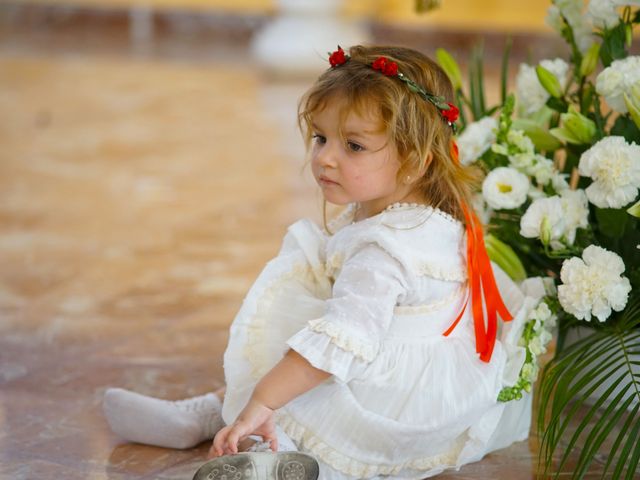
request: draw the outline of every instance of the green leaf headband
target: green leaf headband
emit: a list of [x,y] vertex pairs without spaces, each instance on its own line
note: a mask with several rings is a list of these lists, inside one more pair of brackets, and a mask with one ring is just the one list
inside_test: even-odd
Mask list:
[[[417,94],[437,108],[440,114],[455,133],[456,129],[455,123],[458,118],[459,110],[454,104],[446,102],[442,96],[436,96],[428,92],[422,87],[400,72],[396,63],[381,55],[369,66],[375,70],[380,72],[387,76],[397,78],[405,83],[411,91]],[[331,68],[335,68],[347,62],[350,58],[339,45],[337,50],[329,54],[329,61]]]

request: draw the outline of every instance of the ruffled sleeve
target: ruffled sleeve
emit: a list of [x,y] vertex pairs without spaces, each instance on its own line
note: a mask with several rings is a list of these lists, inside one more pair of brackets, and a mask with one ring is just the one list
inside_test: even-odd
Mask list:
[[323,317],[309,321],[306,327],[288,340],[288,346],[304,357],[315,367],[331,373],[341,381],[346,382],[362,373],[366,367],[376,356],[379,350],[381,341],[390,325],[395,307],[407,291],[406,274],[402,265],[377,244],[367,244],[362,247],[344,263],[334,284],[331,298],[326,301],[326,311]]

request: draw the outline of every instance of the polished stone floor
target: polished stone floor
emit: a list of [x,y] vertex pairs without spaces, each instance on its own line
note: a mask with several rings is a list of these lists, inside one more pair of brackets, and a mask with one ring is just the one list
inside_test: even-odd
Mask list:
[[[205,63],[25,50],[5,44],[0,50],[0,479],[126,480],[131,479],[189,479],[205,458],[207,444],[184,452],[124,443],[110,432],[99,408],[104,390],[111,385],[170,399],[207,392],[222,385],[222,355],[229,325],[248,287],[267,259],[274,255],[287,225],[302,215],[320,219],[320,201],[304,163],[303,147],[295,126],[296,100],[304,89],[305,83],[276,83],[263,78],[247,58],[230,55]],[[442,479],[534,479],[537,440],[533,437]]]

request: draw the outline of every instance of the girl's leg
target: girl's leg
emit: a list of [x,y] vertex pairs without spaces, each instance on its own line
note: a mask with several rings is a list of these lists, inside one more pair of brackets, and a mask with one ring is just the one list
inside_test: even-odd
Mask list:
[[184,449],[193,447],[206,440],[210,440],[223,425],[221,410],[225,387],[215,392],[179,401],[168,401],[142,395],[123,389],[113,388],[106,391],[103,403],[103,411],[112,430],[121,437],[132,442],[171,448]]

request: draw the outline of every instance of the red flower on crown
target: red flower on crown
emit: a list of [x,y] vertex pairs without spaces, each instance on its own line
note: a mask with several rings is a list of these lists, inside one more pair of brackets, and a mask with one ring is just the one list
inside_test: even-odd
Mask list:
[[443,117],[450,123],[454,123],[457,121],[459,114],[459,110],[456,106],[451,103],[446,103],[449,107],[449,109],[447,110],[441,109],[440,112]]
[[347,55],[346,57],[344,50],[339,46],[338,45],[338,50],[335,51],[330,54],[329,59],[329,60],[331,67],[336,67],[343,64],[347,61],[348,57]]
[[398,67],[396,63],[392,61],[390,61],[385,57],[379,57],[372,63],[371,67],[375,70],[379,71],[387,76],[396,76],[398,73]]

